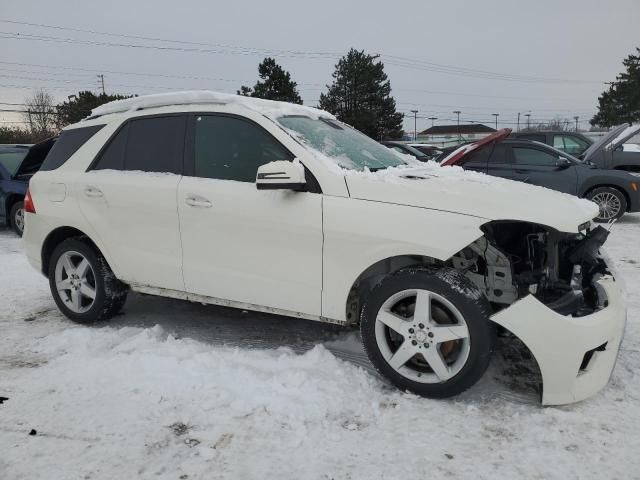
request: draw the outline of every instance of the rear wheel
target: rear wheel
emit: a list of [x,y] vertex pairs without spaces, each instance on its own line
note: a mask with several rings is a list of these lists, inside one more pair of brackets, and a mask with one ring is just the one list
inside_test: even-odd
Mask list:
[[361,331],[365,349],[374,366],[397,387],[426,397],[443,398],[459,394],[477,382],[487,369],[492,349],[494,333],[489,321],[490,309],[489,303],[473,283],[455,269],[434,270],[420,269],[408,269],[387,277],[373,291],[363,309],[361,320]]
[[598,187],[588,193],[586,197],[598,205],[599,209],[599,213],[595,220],[598,222],[608,222],[619,219],[627,210],[627,203],[625,195],[620,191],[611,187]]
[[101,253],[92,246],[79,239],[74,238],[65,240],[58,245],[53,252],[49,266],[49,276],[50,288],[55,301],[61,311],[71,320],[81,323],[93,322],[110,318],[119,312],[124,305],[127,295],[127,287],[116,278]]
[[18,236],[22,236],[24,231],[24,217],[25,219],[24,210],[24,203],[21,201],[15,203],[12,207],[10,212],[9,221],[11,226],[14,231]]

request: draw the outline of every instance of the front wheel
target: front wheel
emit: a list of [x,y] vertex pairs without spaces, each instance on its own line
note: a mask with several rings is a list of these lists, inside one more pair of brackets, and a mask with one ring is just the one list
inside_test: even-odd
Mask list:
[[402,270],[386,278],[373,290],[363,309],[361,319],[361,333],[365,349],[374,366],[397,387],[426,397],[443,398],[459,394],[477,382],[487,369],[493,346],[494,332],[489,320],[491,312],[489,303],[476,286],[461,273],[453,269],[430,270],[421,268]]
[[79,323],[89,323],[110,318],[119,312],[124,305],[128,292],[127,287],[116,278],[103,256],[91,245],[77,238],[72,238],[63,241],[54,249],[48,271],[51,292],[58,307],[68,318]]
[[587,194],[586,198],[597,204],[599,208],[599,214],[594,220],[597,222],[609,222],[613,220],[616,220],[623,216],[627,209],[627,203],[625,195],[620,191],[611,187],[598,187]]

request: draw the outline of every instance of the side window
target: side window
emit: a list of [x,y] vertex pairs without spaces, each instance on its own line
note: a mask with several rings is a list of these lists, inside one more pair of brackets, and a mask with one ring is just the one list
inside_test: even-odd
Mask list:
[[561,135],[554,135],[553,140],[553,147],[562,151],[566,151],[565,148],[565,137]]
[[577,137],[571,136],[564,136],[564,147],[563,151],[570,154],[579,154],[583,152],[589,146],[583,140]]
[[507,149],[503,144],[499,143],[499,144],[494,145],[489,161],[490,164],[501,164],[508,163],[507,156]]
[[181,173],[182,169],[186,120],[186,116],[169,116],[165,117],[153,117],[133,120],[129,123],[124,162],[124,169],[148,172],[160,172]]
[[40,168],[43,171],[49,171],[57,169],[61,166],[83,145],[105,125],[98,125],[96,126],[77,128],[63,131],[48,152]]
[[122,127],[111,140],[98,159],[94,169],[107,169],[170,173],[182,173],[186,116],[177,115],[162,117],[150,117],[131,120]]
[[195,117],[194,127],[193,154],[194,169],[193,174],[197,177],[246,182],[255,182],[258,167],[269,162],[279,160],[292,160],[292,155],[265,130],[249,121],[234,117],[218,115],[202,115]]
[[110,141],[102,152],[93,169],[98,170],[104,169],[123,170],[124,168],[124,157],[128,131],[129,124],[127,123],[117,131],[116,135]]
[[555,166],[557,162],[557,157],[551,154],[538,149],[518,147],[512,148],[513,154],[513,163],[517,165],[551,166]]
[[486,164],[488,162],[490,154],[492,150],[491,146],[486,146],[486,147],[475,150],[465,157],[467,157],[463,164],[467,165],[468,164]]

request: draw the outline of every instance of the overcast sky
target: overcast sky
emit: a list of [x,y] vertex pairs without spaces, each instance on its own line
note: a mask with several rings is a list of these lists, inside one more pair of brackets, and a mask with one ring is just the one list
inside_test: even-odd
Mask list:
[[[461,111],[461,121],[479,121],[493,125],[493,113],[499,113],[499,126],[514,127],[518,112],[531,112],[531,121],[578,115],[585,123],[595,111],[598,95],[621,70],[621,60],[640,46],[640,1],[541,0],[526,2],[489,0],[461,2],[429,1],[367,1],[325,0],[321,2],[248,0],[225,2],[210,0],[111,0],[102,2],[61,0],[52,1],[0,0],[0,103],[20,103],[36,88],[45,87],[58,101],[84,88],[98,92],[97,73],[104,73],[106,92],[145,94],[180,89],[209,89],[233,93],[243,84],[252,86],[257,78],[257,65],[266,55],[275,56],[298,84],[305,104],[314,105],[330,79],[337,59],[352,47],[381,55],[400,111],[419,110],[418,130],[431,125],[430,116],[439,117],[435,124],[450,123],[455,109]],[[1,121],[20,120],[15,114],[0,112]],[[8,21],[47,25],[60,28],[26,25]],[[408,131],[413,129],[413,119],[404,123]],[[71,30],[89,30],[110,35]],[[0,104],[3,109],[20,108]]]

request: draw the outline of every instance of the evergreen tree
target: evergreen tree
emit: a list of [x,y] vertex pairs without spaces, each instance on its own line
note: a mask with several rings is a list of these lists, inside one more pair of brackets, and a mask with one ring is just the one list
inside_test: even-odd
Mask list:
[[636,55],[630,54],[623,62],[626,71],[617,76],[615,81],[610,85],[609,89],[601,94],[598,100],[599,104],[597,113],[590,121],[591,125],[597,125],[605,127],[609,127],[623,123],[630,123],[640,121],[640,48],[636,48]]
[[253,88],[243,86],[236,92],[240,95],[287,102],[299,104],[303,102],[297,90],[297,83],[292,81],[289,72],[285,71],[273,58],[266,57],[258,66],[259,76],[262,80],[258,81]]
[[130,96],[104,94],[96,95],[89,91],[80,91],[74,98],[57,105],[57,110],[58,114],[57,119],[58,126],[61,128],[67,125],[77,122],[90,115],[91,110],[103,104],[116,100],[130,98]]
[[394,98],[390,96],[391,87],[382,62],[377,61],[378,57],[366,54],[362,51],[351,49],[348,54],[340,59],[333,74],[334,81],[331,86],[327,85],[328,92],[320,94],[319,107],[332,113],[340,120],[350,125],[377,140],[399,138],[403,135],[402,125],[403,115],[397,112]]

